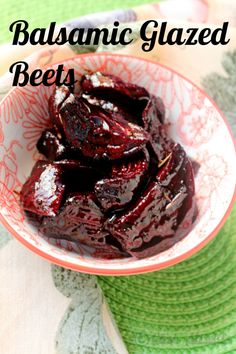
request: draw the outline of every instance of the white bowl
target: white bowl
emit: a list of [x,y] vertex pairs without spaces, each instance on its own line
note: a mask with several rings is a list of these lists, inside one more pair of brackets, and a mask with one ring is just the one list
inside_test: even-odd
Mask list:
[[66,69],[74,68],[77,80],[87,71],[101,71],[117,75],[126,81],[143,86],[151,93],[160,96],[166,105],[167,121],[171,122],[171,134],[174,139],[182,144],[190,157],[194,158],[201,166],[196,178],[196,196],[199,213],[197,219],[191,232],[182,240],[169,249],[155,256],[140,260],[132,258],[109,260],[98,259],[84,246],[79,247],[76,252],[66,249],[67,244],[63,244],[64,248],[49,243],[38,234],[36,229],[28,223],[20,207],[17,193],[28,176],[37,157],[35,145],[43,129],[48,125],[49,119],[47,101],[54,88],[41,85],[36,87],[29,86],[13,89],[0,104],[0,188],[1,192],[0,201],[0,220],[11,233],[28,248],[52,262],[78,271],[96,274],[119,275],[136,274],[160,269],[169,266],[185,259],[205,245],[218,231],[226,219],[235,200],[236,190],[236,153],[233,139],[226,121],[214,103],[207,95],[188,80],[172,70],[153,62],[129,56],[105,54],[85,54],[65,61],[64,65]]

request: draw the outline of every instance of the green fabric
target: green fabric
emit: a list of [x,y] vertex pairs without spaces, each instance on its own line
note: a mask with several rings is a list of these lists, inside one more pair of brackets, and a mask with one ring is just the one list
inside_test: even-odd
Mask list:
[[10,0],[0,0],[1,15],[0,16],[0,44],[12,40],[12,34],[9,30],[9,25],[14,21],[21,19],[27,20],[30,24],[30,29],[40,26],[48,26],[49,22],[55,21],[58,23],[74,18],[82,16],[90,13],[104,11],[108,11],[121,8],[128,8],[151,2],[158,2],[158,0],[154,1],[146,0],[91,0],[66,0],[68,1],[60,0],[26,0],[22,1]]
[[129,354],[186,354],[205,354],[236,353],[236,226],[235,222],[236,214],[236,205],[225,225],[214,239],[199,252],[187,260],[175,266],[156,272],[143,275],[124,277],[99,277],[99,282],[125,342],[128,348]]

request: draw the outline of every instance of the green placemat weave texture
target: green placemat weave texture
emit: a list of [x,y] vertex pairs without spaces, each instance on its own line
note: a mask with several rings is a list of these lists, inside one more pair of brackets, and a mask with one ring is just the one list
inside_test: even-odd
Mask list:
[[99,277],[99,282],[101,286],[130,354],[150,354],[154,353],[163,354],[187,354],[194,353],[205,354],[236,353],[236,226],[235,222],[236,214],[236,206],[225,225],[214,239],[198,253],[187,260],[175,266],[156,272],[142,275],[125,277]]
[[30,29],[48,26],[49,22],[56,21],[57,23],[61,23],[70,19],[78,17],[95,12],[106,11],[122,8],[128,8],[151,2],[157,3],[159,0],[90,0],[66,0],[68,1],[60,0],[23,0],[25,1],[17,0],[0,0],[1,15],[0,16],[0,44],[12,40],[12,34],[9,30],[9,25],[14,21],[21,19],[27,20],[30,24]]

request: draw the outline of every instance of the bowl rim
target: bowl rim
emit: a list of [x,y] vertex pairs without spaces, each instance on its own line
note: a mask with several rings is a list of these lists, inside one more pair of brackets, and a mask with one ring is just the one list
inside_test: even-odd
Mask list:
[[[120,269],[104,268],[83,265],[71,263],[70,261],[62,260],[58,257],[53,256],[33,245],[20,235],[14,228],[5,218],[0,211],[0,222],[13,236],[31,251],[35,253],[50,262],[75,271],[96,275],[119,276],[135,275],[160,270],[178,263],[188,258],[197,252],[207,244],[218,232],[224,224],[232,209],[236,200],[236,180],[235,183],[234,191],[232,198],[222,218],[214,229],[205,239],[190,250],[170,260],[163,261],[159,263],[137,266],[131,269]],[[99,53],[86,53],[73,56],[65,59],[65,63],[71,60],[82,57],[95,57],[114,56],[122,58],[133,59],[148,62],[159,66],[172,72],[185,80],[202,93],[211,103],[217,112],[218,112],[225,124],[234,146],[235,152],[235,158],[236,156],[236,140],[233,135],[232,130],[225,116],[214,101],[205,91],[183,75],[175,70],[163,64],[159,63],[154,60],[144,58],[133,55],[120,54],[105,52],[101,52]],[[0,102],[1,105],[18,87],[13,87]],[[45,65],[44,70],[53,66],[64,63],[60,61],[46,66]]]

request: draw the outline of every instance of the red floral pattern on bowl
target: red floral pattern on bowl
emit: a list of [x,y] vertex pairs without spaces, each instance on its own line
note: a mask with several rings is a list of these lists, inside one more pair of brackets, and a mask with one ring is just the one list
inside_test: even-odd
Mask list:
[[88,54],[78,56],[65,62],[65,68],[74,67],[78,79],[88,70],[105,72],[117,75],[123,79],[145,87],[150,93],[161,96],[166,106],[167,120],[171,123],[170,132],[174,139],[183,145],[190,157],[194,158],[200,165],[196,180],[196,195],[199,213],[192,230],[187,237],[168,250],[155,256],[139,260],[132,258],[127,258],[120,260],[104,260],[96,257],[96,251],[84,246],[74,248],[64,240],[62,246],[57,241],[47,240],[38,235],[36,229],[26,221],[19,204],[18,192],[30,172],[37,155],[35,145],[42,131],[47,125],[49,119],[47,105],[47,101],[53,88],[40,85],[36,87],[29,86],[13,89],[0,104],[0,202],[1,209],[0,220],[17,239],[34,252],[55,263],[75,270],[97,274],[119,275],[134,274],[157,270],[171,265],[183,260],[204,246],[216,233],[223,224],[235,200],[236,168],[236,155],[234,142],[226,121],[213,102],[199,89],[190,82],[172,70],[153,62],[134,57],[108,54]]

